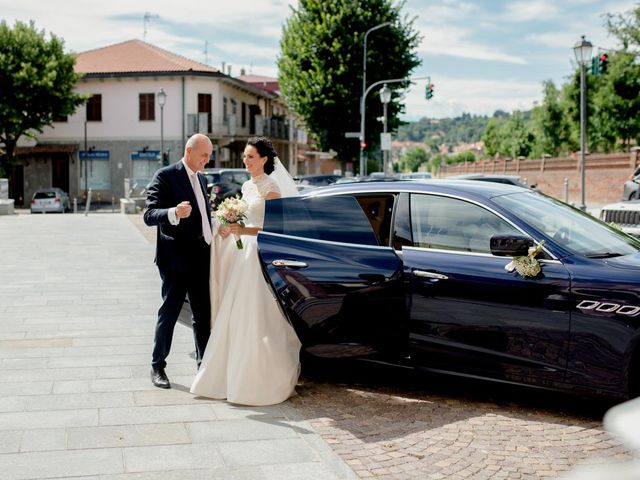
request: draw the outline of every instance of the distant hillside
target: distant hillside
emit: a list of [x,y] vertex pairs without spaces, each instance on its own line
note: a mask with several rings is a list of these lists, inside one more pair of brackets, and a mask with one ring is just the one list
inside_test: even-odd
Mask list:
[[[452,146],[480,141],[487,123],[491,117],[487,116],[473,115],[464,112],[461,116],[453,118],[437,119],[423,118],[415,122],[411,122],[404,125],[400,126],[394,138],[400,141],[410,141],[423,142],[434,146],[438,146],[444,144]],[[492,117],[502,117],[507,118],[511,115],[502,111],[496,111]]]

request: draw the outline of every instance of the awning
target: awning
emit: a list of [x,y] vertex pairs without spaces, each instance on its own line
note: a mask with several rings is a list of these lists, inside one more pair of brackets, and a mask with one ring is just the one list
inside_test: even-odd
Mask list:
[[79,147],[77,144],[42,144],[44,145],[39,145],[27,147],[16,147],[14,151],[14,155],[26,155],[50,153],[62,153],[71,154],[77,151]]

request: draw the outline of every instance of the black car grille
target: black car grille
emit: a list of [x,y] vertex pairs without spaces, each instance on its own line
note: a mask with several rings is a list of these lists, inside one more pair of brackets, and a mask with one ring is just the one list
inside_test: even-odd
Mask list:
[[636,225],[640,224],[640,211],[626,210],[604,210],[602,218],[606,223],[613,222],[619,225]]

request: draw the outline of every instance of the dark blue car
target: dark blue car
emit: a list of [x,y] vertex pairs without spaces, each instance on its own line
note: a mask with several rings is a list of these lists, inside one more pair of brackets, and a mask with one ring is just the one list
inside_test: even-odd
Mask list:
[[[481,182],[436,180],[421,182],[356,183],[316,189],[305,196],[268,201],[264,229],[258,238],[262,266],[282,307],[309,353],[327,357],[356,356],[448,374],[583,393],[625,397],[640,394],[640,242],[583,212],[538,192],[514,186]],[[526,255],[530,246],[543,244],[537,257],[542,271],[533,277],[504,269],[514,256]]]

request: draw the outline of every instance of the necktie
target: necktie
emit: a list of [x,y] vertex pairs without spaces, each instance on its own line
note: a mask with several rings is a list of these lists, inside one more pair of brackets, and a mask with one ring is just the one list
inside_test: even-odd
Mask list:
[[204,239],[207,244],[211,244],[212,234],[208,219],[207,218],[207,213],[204,196],[201,186],[197,177],[197,173],[192,174],[194,175],[190,175],[191,182],[198,205],[201,216],[202,223],[202,227]]

